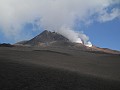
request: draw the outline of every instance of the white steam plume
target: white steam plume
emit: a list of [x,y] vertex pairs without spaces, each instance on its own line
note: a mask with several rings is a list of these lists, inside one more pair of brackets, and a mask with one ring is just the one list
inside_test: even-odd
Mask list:
[[[73,37],[74,38],[70,40],[74,42],[80,42],[81,44],[81,39],[86,40],[83,42],[87,45],[91,44],[89,41],[88,37],[82,33],[78,34],[73,29],[74,24],[76,19],[79,19],[80,22],[88,23],[91,21],[90,19],[92,15],[97,14],[97,17],[95,18],[94,19],[101,22],[101,21],[103,22],[115,19],[115,18],[119,17],[119,8],[113,8],[112,12],[110,13],[107,12],[107,8],[112,5],[115,4],[120,4],[120,0],[0,0],[0,29],[1,27],[0,31],[2,32],[8,37],[18,38],[24,32],[22,29],[26,23],[35,23],[34,21],[39,18],[40,20],[36,24],[43,28],[49,30],[55,30],[57,33],[57,31],[65,35],[70,39],[69,36]],[[66,31],[71,33],[66,34]],[[87,37],[86,39],[83,39],[83,37]],[[25,37],[23,36],[22,36],[20,37]]]
[[78,43],[82,43],[82,41],[80,37],[79,38],[79,33],[76,32],[71,29],[66,27],[61,27],[63,28],[60,28],[57,32],[68,38],[70,41]]
[[82,43],[87,46],[90,47],[92,47],[92,43],[89,41],[89,37],[84,34],[85,33],[80,32],[76,32],[73,30],[67,27],[62,27],[62,28],[57,31],[57,32],[61,34],[67,38],[72,42],[78,43]]

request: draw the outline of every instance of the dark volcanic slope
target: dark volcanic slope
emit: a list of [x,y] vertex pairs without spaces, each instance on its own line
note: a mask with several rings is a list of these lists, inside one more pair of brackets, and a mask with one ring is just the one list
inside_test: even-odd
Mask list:
[[43,47],[45,48],[39,47],[40,48],[34,47],[0,47],[0,90],[120,90],[120,69],[119,71],[120,65],[120,57],[119,55],[115,55],[102,53],[95,53],[87,52],[82,50],[63,47],[59,48],[49,47]]

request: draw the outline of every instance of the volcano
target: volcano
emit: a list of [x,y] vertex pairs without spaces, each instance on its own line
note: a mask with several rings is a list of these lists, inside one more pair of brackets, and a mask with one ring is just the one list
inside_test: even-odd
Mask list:
[[59,42],[68,42],[69,40],[63,36],[54,32],[48,31],[47,30],[43,31],[43,32],[32,39],[28,41],[25,43],[24,44],[34,45],[34,46],[40,43],[46,43]]
[[46,31],[44,31],[35,37],[30,40],[26,41],[22,41],[15,44],[15,45],[19,45],[34,46],[39,46],[40,47],[45,46],[49,47],[48,46],[54,47],[56,46],[59,47],[57,46],[62,47],[70,47],[71,45],[71,47],[75,46],[79,46],[86,47],[86,46],[80,43],[74,43],[72,42],[68,39],[62,35],[55,32],[53,32],[45,30]]
[[[103,48],[97,47],[93,45],[92,47],[89,47],[81,43],[78,43],[72,42],[68,39],[62,35],[55,32],[53,32],[45,30],[46,31],[44,31],[35,37],[30,40],[26,41],[22,41],[15,44],[16,45],[30,46],[34,46],[35,48],[35,46],[40,47],[58,47],[56,48],[61,47],[61,48],[63,47],[75,49],[81,50],[94,53],[101,53],[116,54],[120,54],[120,52],[115,50],[112,50],[107,48]],[[83,41],[82,41],[83,43],[85,42]]]

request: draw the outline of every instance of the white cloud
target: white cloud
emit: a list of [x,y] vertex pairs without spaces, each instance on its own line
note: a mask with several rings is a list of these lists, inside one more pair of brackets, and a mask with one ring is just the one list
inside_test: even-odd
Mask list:
[[21,31],[21,29],[24,25],[24,24],[29,22],[34,23],[34,21],[36,18],[40,18],[40,21],[36,23],[45,29],[50,30],[59,30],[63,27],[70,27],[68,28],[72,29],[75,20],[78,19],[81,21],[83,21],[87,24],[91,23],[90,22],[89,17],[97,13],[97,14],[102,15],[100,14],[104,11],[106,12],[100,17],[97,17],[101,20],[99,21],[108,21],[113,19],[119,16],[119,9],[113,9],[113,11],[111,13],[107,13],[105,10],[107,8],[111,5],[120,2],[119,0],[80,0],[0,0],[0,27],[2,28],[2,32],[7,36],[11,36],[15,38],[16,37],[20,37],[20,34],[25,31]]
[[111,21],[112,20],[116,18],[120,18],[120,9],[117,8],[113,8],[115,9],[112,9],[110,13],[106,12],[106,11],[102,13],[103,14],[99,16],[98,20],[101,22]]

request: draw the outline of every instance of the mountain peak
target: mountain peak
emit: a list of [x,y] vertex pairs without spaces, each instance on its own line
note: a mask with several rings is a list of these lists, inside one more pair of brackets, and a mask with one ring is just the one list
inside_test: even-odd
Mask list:
[[44,31],[32,39],[26,42],[26,44],[35,45],[39,43],[48,43],[56,41],[63,41],[64,42],[69,41],[67,38],[55,32],[53,32],[45,30],[46,31]]
[[[42,34],[46,34],[51,33],[51,31],[45,30],[41,33]],[[39,34],[39,35],[40,35],[40,34]]]

